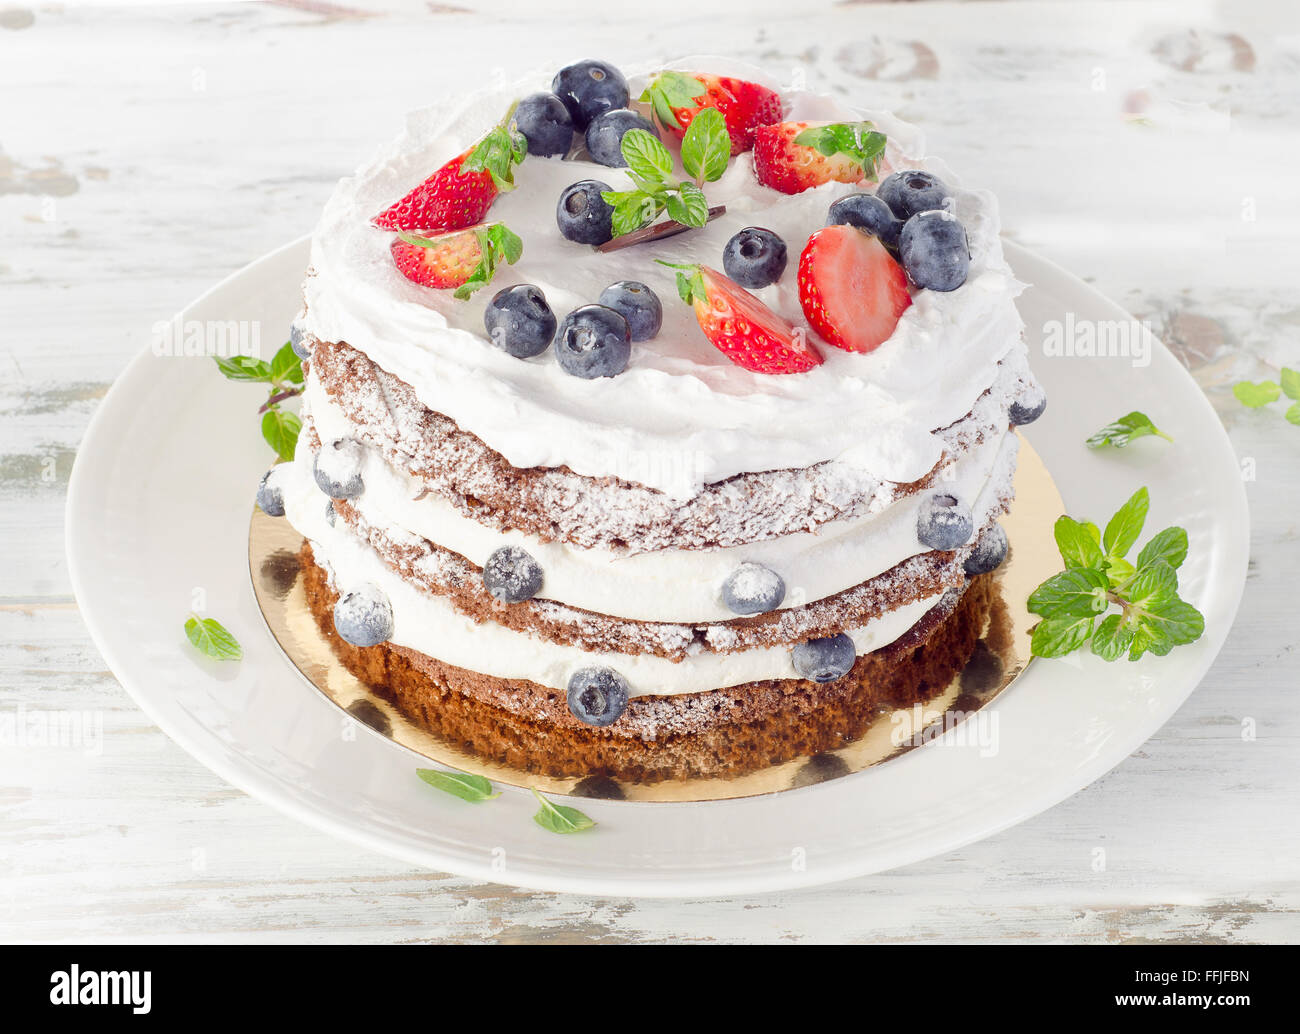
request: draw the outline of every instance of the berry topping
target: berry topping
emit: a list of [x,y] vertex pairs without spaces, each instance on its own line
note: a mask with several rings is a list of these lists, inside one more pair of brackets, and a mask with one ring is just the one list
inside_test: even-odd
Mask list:
[[877,196],[886,203],[900,220],[906,221],[919,212],[943,208],[946,200],[951,196],[951,191],[937,176],[922,170],[905,170],[894,173],[881,182],[877,190]]
[[526,358],[538,355],[548,347],[555,335],[557,319],[539,288],[528,283],[505,288],[494,295],[484,312],[485,328],[492,342],[515,358]]
[[501,261],[514,264],[522,254],[522,241],[502,223],[492,223],[427,238],[403,232],[393,240],[390,249],[398,269],[407,279],[422,286],[441,289],[455,288],[454,298],[463,300],[492,280]]
[[273,517],[281,517],[285,515],[285,510],[282,491],[277,482],[271,478],[276,468],[272,468],[264,475],[259,484],[256,495],[256,505],[267,515]]
[[599,304],[612,309],[621,314],[628,323],[632,341],[637,342],[651,339],[658,333],[662,325],[663,311],[660,299],[648,285],[634,280],[624,280],[611,285],[604,290],[599,297]]
[[848,225],[853,226],[879,239],[891,251],[897,250],[899,235],[904,223],[897,219],[888,205],[876,195],[865,193],[854,193],[839,199],[829,207],[827,225]]
[[614,109],[596,115],[588,125],[585,136],[587,150],[594,161],[610,167],[628,167],[628,162],[622,152],[621,146],[624,134],[631,129],[643,130],[657,137],[658,133],[651,122],[636,112],[628,109]]
[[994,523],[981,534],[964,564],[965,573],[972,576],[991,572],[1001,565],[1007,556],[1009,545],[1007,535],[1001,524]]
[[328,526],[332,528],[336,526],[337,515],[333,500],[327,502],[324,511],[324,516]]
[[598,245],[609,241],[613,236],[612,223],[614,208],[603,199],[602,193],[613,190],[608,184],[595,180],[583,180],[569,186],[561,193],[556,210],[557,224],[562,235],[567,239],[576,243]]
[[845,350],[862,353],[872,352],[891,336],[901,315],[911,303],[903,269],[888,253],[878,239],[847,225],[833,225],[816,231],[809,239],[800,258],[798,280],[800,302],[807,320],[827,342]]
[[969,542],[973,534],[973,520],[970,508],[949,493],[937,492],[927,497],[922,503],[918,517],[917,532],[919,541],[930,549],[939,550],[953,550]]
[[310,350],[307,344],[303,327],[296,321],[291,324],[289,342],[293,353],[301,360],[306,360],[310,358]]
[[586,724],[599,727],[609,726],[618,719],[627,707],[629,690],[626,680],[614,670],[602,668],[583,668],[574,673],[568,682],[567,693],[568,706],[573,715]]
[[364,489],[361,471],[363,454],[361,444],[351,438],[342,438],[323,443],[314,460],[313,473],[316,482],[321,491],[332,499],[351,499],[360,496]]
[[757,128],[755,133],[754,154],[755,173],[760,183],[787,194],[795,194],[830,181],[852,183],[875,180],[877,164],[884,154],[886,137],[874,130],[870,122],[840,123],[783,122]]
[[805,372],[822,363],[824,359],[807,340],[806,331],[796,327],[747,291],[721,273],[707,266],[678,266],[677,283],[680,297],[693,307],[699,324],[708,340],[735,364],[756,373],[781,374]]
[[787,248],[783,239],[771,230],[758,227],[746,227],[739,231],[728,240],[723,250],[723,265],[727,276],[745,288],[759,289],[777,282],[781,277],[787,265]]
[[391,605],[387,597],[377,586],[368,583],[342,595],[335,605],[333,615],[335,629],[343,640],[357,647],[371,647],[391,639],[394,624]]
[[856,648],[851,638],[845,632],[834,636],[810,640],[796,646],[791,657],[796,671],[801,677],[820,683],[831,682],[847,674],[852,668],[856,660]]
[[567,107],[555,93],[539,92],[527,96],[520,101],[513,118],[513,125],[526,140],[528,154],[540,157],[564,156],[572,145],[573,123]]
[[968,241],[964,227],[951,212],[939,209],[923,211],[907,220],[902,229],[899,240],[899,254],[907,275],[916,286],[942,292],[952,291],[964,284],[969,271],[970,257]]
[[631,352],[631,334],[627,320],[618,312],[604,305],[588,304],[571,311],[561,323],[555,338],[555,353],[560,366],[569,374],[585,379],[592,379],[617,376],[626,368]]
[[651,104],[656,119],[666,132],[681,140],[695,116],[703,109],[714,108],[723,116],[731,143],[731,154],[736,155],[752,149],[756,127],[777,122],[782,118],[781,96],[769,88],[740,79],[710,75],[690,75],[667,70],[653,80],[639,99]]
[[483,582],[490,594],[499,601],[511,604],[531,599],[541,590],[543,582],[543,570],[536,560],[526,551],[516,546],[506,546],[497,549],[489,556],[483,567]]
[[784,581],[779,575],[767,568],[755,563],[743,563],[728,576],[722,587],[722,597],[725,604],[732,612],[742,615],[752,615],[770,612],[778,608],[784,599],[786,591]]
[[623,75],[610,64],[595,60],[585,60],[562,69],[553,79],[552,89],[568,109],[576,130],[584,131],[593,118],[605,111],[627,107],[629,99],[628,85]]
[[1009,420],[1013,426],[1019,426],[1031,423],[1041,417],[1047,405],[1047,397],[1041,386],[1036,381],[1027,387],[1022,393],[1010,406],[1008,412]]

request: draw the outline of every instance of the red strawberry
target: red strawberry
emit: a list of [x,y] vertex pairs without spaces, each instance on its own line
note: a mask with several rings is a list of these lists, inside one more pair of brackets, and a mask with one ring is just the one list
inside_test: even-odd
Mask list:
[[500,260],[504,259],[512,265],[522,254],[522,241],[502,223],[493,223],[426,238],[402,232],[393,240],[390,249],[399,272],[414,283],[427,287],[442,289],[456,288],[455,297],[462,300],[492,280]]
[[656,77],[642,94],[639,100],[651,103],[657,120],[665,131],[678,139],[682,138],[695,115],[705,108],[715,108],[723,115],[732,144],[731,153],[736,155],[753,148],[755,128],[779,121],[783,113],[780,95],[768,88],[745,80],[706,74],[692,75],[668,71]]
[[787,194],[795,194],[827,182],[859,183],[865,180],[875,181],[878,162],[883,158],[886,138],[874,130],[869,122],[837,123],[784,122],[757,128],[755,136],[754,151],[755,174],[760,183]]
[[705,266],[678,266],[677,282],[681,298],[693,306],[700,326],[708,340],[734,363],[755,373],[780,374],[805,372],[822,363],[824,358],[808,343],[806,333],[769,308],[749,292],[717,271]]
[[864,353],[872,352],[891,335],[901,315],[911,302],[904,270],[888,253],[878,239],[848,225],[833,225],[816,231],[809,239],[801,255],[797,277],[801,306],[808,321],[829,344],[850,351]]

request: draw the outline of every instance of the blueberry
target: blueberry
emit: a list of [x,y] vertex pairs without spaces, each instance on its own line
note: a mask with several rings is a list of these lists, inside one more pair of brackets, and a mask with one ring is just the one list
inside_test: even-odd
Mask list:
[[923,500],[918,517],[917,532],[919,541],[930,549],[939,550],[952,550],[969,542],[973,534],[973,520],[970,508],[949,493],[937,492]]
[[829,637],[809,640],[796,646],[793,651],[793,665],[801,677],[820,683],[831,682],[847,674],[856,662],[856,648],[851,638],[845,632]]
[[1047,405],[1047,398],[1045,392],[1037,382],[1033,382],[1024,391],[1021,396],[1011,403],[1008,412],[1009,419],[1013,427],[1031,423],[1041,417]]
[[528,154],[544,157],[567,154],[572,142],[573,122],[566,105],[555,93],[539,92],[525,97],[520,101],[515,111],[513,122],[518,131],[526,138]]
[[723,602],[732,612],[743,615],[754,615],[776,610],[782,602],[786,591],[784,581],[778,574],[763,566],[755,563],[742,563],[728,576],[722,587]]
[[585,135],[586,147],[592,159],[600,164],[612,167],[627,167],[627,163],[621,151],[621,144],[624,134],[631,129],[640,129],[648,132],[658,138],[658,132],[652,123],[637,112],[626,109],[615,109],[597,114],[588,125]]
[[567,684],[567,700],[570,711],[581,721],[589,725],[601,727],[610,725],[620,717],[626,708],[629,695],[628,685],[623,677],[611,669],[599,668],[584,668],[574,673]]
[[965,562],[964,568],[965,573],[972,576],[991,572],[1001,565],[1006,558],[1009,546],[1007,535],[1000,523],[994,523],[981,534]]
[[631,280],[624,280],[611,285],[604,290],[599,297],[599,304],[614,310],[626,318],[633,342],[652,339],[661,329],[663,314],[662,304],[653,290],[646,284]]
[[886,203],[899,219],[905,221],[918,212],[943,208],[945,200],[951,196],[951,191],[936,175],[920,170],[904,170],[891,175],[881,182],[876,192],[877,196]]
[[751,226],[740,230],[728,240],[723,251],[723,264],[726,275],[743,287],[754,289],[765,287],[777,282],[781,277],[787,265],[787,247],[782,238],[772,231],[764,228]]
[[852,225],[876,237],[890,250],[897,249],[899,234],[903,225],[886,202],[876,195],[865,193],[854,193],[839,199],[829,207],[827,225]]
[[484,323],[490,339],[513,357],[524,358],[536,356],[548,347],[556,331],[557,319],[539,288],[533,285],[523,284],[505,288],[494,295],[484,312]]
[[386,596],[377,586],[368,583],[342,595],[335,605],[333,615],[335,630],[344,641],[359,647],[375,646],[390,639],[393,632],[393,616],[390,602]]
[[568,186],[562,193],[558,201],[556,213],[559,230],[564,237],[577,243],[597,245],[608,241],[613,237],[612,224],[613,208],[601,196],[601,192],[613,190],[608,184],[594,180],[583,180]]
[[587,304],[569,313],[561,323],[555,339],[555,353],[560,366],[569,374],[586,379],[617,376],[626,368],[630,356],[631,334],[627,320],[619,313],[605,305]]
[[912,217],[904,224],[899,241],[900,258],[909,278],[916,286],[942,292],[952,291],[964,284],[969,271],[970,255],[966,232],[959,219],[944,210],[933,210],[920,213]]
[[331,528],[335,527],[337,516],[333,500],[327,502],[324,513],[325,520]]
[[305,334],[301,325],[296,321],[291,324],[289,341],[293,352],[302,361],[310,358],[310,350],[305,341]]
[[364,488],[361,475],[362,448],[354,439],[342,438],[322,445],[315,458],[313,469],[314,477],[320,490],[332,499],[350,499],[361,495]]
[[623,75],[611,65],[597,60],[585,60],[562,69],[553,79],[552,89],[568,110],[576,130],[584,131],[591,120],[604,111],[627,108],[629,100],[628,84]]
[[256,504],[267,515],[273,517],[283,517],[285,513],[282,491],[277,482],[273,483],[271,479],[276,468],[272,468],[264,475],[259,484],[256,495]]
[[543,582],[543,570],[536,560],[526,551],[516,546],[507,546],[496,549],[488,558],[482,570],[484,585],[492,596],[501,602],[513,604],[533,598],[541,590]]

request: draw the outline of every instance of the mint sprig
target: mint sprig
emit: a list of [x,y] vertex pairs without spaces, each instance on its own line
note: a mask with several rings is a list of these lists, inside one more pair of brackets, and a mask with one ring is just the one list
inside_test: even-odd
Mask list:
[[1122,448],[1128,445],[1132,440],[1148,436],[1157,436],[1171,442],[1172,438],[1158,428],[1147,415],[1139,411],[1133,411],[1104,426],[1087,439],[1086,443],[1089,448],[1098,449],[1108,446]]
[[793,141],[796,145],[810,147],[827,157],[842,155],[849,157],[862,168],[867,178],[873,180],[877,179],[877,164],[884,155],[887,139],[885,135],[875,130],[873,123],[867,121],[834,123],[810,128],[797,135]]
[[486,777],[455,771],[447,771],[436,769],[417,769],[416,773],[420,779],[429,785],[471,803],[478,803],[499,797],[501,792],[495,790],[492,783]]
[[1234,396],[1244,405],[1250,408],[1261,408],[1270,404],[1283,396],[1293,401],[1284,414],[1284,418],[1294,425],[1300,425],[1300,372],[1283,366],[1280,372],[1280,383],[1269,380],[1258,382],[1241,381],[1233,385]]
[[595,821],[580,811],[572,807],[554,804],[535,789],[531,791],[542,807],[533,816],[535,823],[550,832],[558,834],[569,834],[586,830],[596,826]]
[[527,141],[514,122],[514,115],[518,105],[517,100],[509,109],[504,119],[485,136],[470,152],[460,165],[463,171],[487,171],[498,191],[504,193],[515,189],[513,166],[522,163],[527,156]]
[[1031,654],[1041,657],[1060,657],[1088,644],[1094,654],[1109,662],[1125,655],[1134,661],[1147,652],[1165,656],[1174,646],[1195,642],[1204,632],[1204,618],[1197,609],[1179,597],[1177,571],[1188,554],[1188,533],[1180,527],[1169,527],[1151,538],[1133,563],[1126,558],[1142,532],[1149,509],[1149,491],[1143,486],[1112,517],[1103,531],[1094,524],[1062,516],[1053,530],[1066,570],[1044,581],[1029,597],[1027,609],[1043,618],[1032,632]]
[[242,658],[242,648],[236,639],[220,622],[213,618],[202,618],[192,612],[184,625],[184,630],[188,640],[194,647],[207,656],[220,660],[238,660]]
[[659,122],[666,128],[681,129],[681,124],[674,109],[695,107],[708,96],[707,87],[701,80],[681,72],[666,71],[661,73],[650,83],[639,98],[641,102],[650,103]]
[[280,408],[282,403],[302,393],[304,378],[300,359],[293,351],[291,343],[286,342],[273,357],[270,362],[250,356],[214,357],[217,367],[227,379],[238,382],[267,384],[269,388],[267,399],[257,411],[262,417],[261,425],[263,437],[281,460],[290,461],[294,458],[297,439],[301,428],[301,421],[296,413]]
[[[466,280],[455,289],[453,296],[459,300],[466,300],[477,290],[490,283],[502,261],[512,265],[522,256],[523,244],[522,239],[503,223],[491,223],[473,229],[480,251],[480,258]],[[438,248],[446,242],[427,238],[408,232],[399,232],[398,237],[407,244],[423,248]]]

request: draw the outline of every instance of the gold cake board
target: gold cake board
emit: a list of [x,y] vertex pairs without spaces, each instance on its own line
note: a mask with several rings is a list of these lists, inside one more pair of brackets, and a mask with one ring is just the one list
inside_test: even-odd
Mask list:
[[600,778],[551,778],[482,760],[438,738],[405,717],[394,705],[356,678],[340,662],[307,606],[298,559],[303,538],[285,519],[271,518],[255,508],[249,530],[249,563],[255,596],[270,630],[292,665],[326,698],[375,733],[419,755],[412,761],[421,768],[426,760],[506,784],[557,794],[645,801],[702,801],[754,796],[805,786],[858,772],[902,754],[946,733],[964,749],[996,749],[996,716],[979,716],[980,709],[1011,685],[1028,664],[1030,631],[1035,621],[1023,604],[1034,588],[1061,568],[1050,529],[1064,509],[1061,497],[1039,456],[1022,437],[1015,483],[1016,499],[1002,522],[1010,543],[1009,556],[995,576],[995,599],[985,631],[965,669],[926,704],[904,709],[884,709],[860,739],[835,751],[799,758],[736,778],[693,778],[644,784]]

